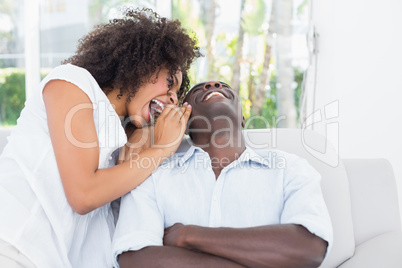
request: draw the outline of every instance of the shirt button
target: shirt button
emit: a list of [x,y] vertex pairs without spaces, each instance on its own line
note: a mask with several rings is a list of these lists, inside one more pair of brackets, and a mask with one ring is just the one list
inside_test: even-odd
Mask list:
[[217,199],[217,196],[214,195],[213,198],[214,201],[217,201],[218,197]]
[[112,156],[109,156],[109,157],[110,162],[113,158]]

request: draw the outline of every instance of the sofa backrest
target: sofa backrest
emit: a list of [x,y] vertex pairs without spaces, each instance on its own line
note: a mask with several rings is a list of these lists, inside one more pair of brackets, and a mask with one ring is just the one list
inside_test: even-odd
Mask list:
[[3,150],[7,142],[7,138],[10,134],[11,130],[10,128],[0,128],[0,155]]
[[350,186],[352,215],[354,228],[355,241],[356,245],[360,245],[370,239],[385,233],[397,231],[401,231],[401,226],[399,210],[397,189],[392,167],[388,160],[382,159],[344,159],[344,162],[348,176]]
[[[327,205],[332,222],[334,238],[331,250],[320,267],[325,268],[332,268],[339,265],[353,255],[355,247],[351,209],[350,196],[348,180],[344,165],[340,160],[336,152],[328,143],[325,138],[313,131],[297,129],[256,129],[252,130],[244,130],[244,134],[247,145],[256,150],[273,149],[277,149],[298,155],[306,159],[322,176],[321,184],[325,201]],[[188,147],[190,142],[187,137],[182,143],[178,151],[184,151]]]

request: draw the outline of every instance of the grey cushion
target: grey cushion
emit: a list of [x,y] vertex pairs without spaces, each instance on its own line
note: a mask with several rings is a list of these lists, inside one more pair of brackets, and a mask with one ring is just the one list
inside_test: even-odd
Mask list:
[[0,155],[3,150],[7,142],[7,135],[8,137],[11,131],[11,128],[0,128]]
[[383,234],[375,237],[357,246],[354,256],[339,267],[340,268],[402,268],[402,234],[400,231],[396,231]]

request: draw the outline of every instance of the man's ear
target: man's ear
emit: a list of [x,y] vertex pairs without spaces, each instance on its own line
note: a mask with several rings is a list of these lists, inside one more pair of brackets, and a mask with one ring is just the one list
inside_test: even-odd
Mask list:
[[245,126],[245,118],[246,117],[242,116],[242,124],[241,124],[244,129]]

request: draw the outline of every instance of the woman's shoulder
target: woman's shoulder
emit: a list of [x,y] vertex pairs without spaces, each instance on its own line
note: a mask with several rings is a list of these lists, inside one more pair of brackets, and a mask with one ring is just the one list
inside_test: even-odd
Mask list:
[[54,79],[58,78],[64,80],[93,80],[93,82],[96,82],[92,75],[84,68],[71,64],[65,64],[57,66],[53,69],[45,79]]
[[84,68],[71,64],[65,64],[56,67],[46,76],[42,82],[42,90],[46,84],[52,80],[63,80],[70,83],[75,85],[83,91],[88,95],[92,102],[96,102],[96,100],[100,98],[102,99],[104,98],[104,94],[96,81],[90,73]]

